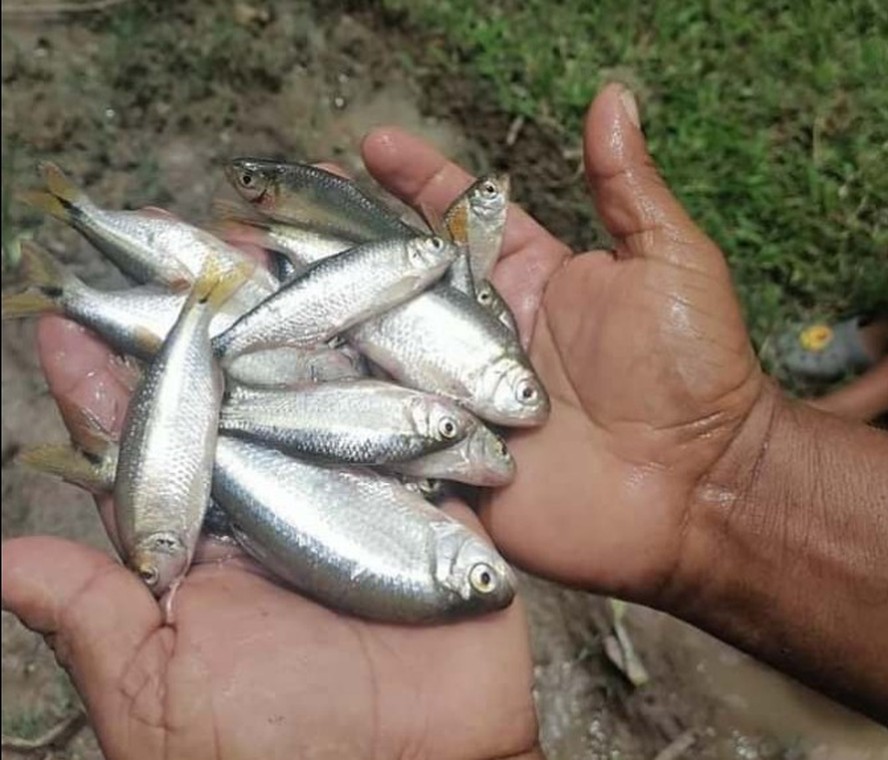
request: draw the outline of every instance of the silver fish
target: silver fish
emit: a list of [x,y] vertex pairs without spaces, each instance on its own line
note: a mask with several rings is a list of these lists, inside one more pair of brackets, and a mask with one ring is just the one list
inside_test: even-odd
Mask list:
[[372,465],[408,460],[458,443],[476,423],[475,418],[448,399],[377,380],[365,379],[326,382],[297,388],[291,391],[250,391],[244,396],[233,396],[223,404],[219,422],[220,431],[317,461]]
[[501,250],[508,207],[510,185],[508,175],[496,176],[490,175],[481,178],[471,185],[451,206],[444,214],[444,221],[454,240],[468,247],[470,269],[476,288],[489,278]]
[[[75,227],[125,273],[141,283],[154,283],[180,291],[191,285],[210,260],[220,271],[232,271],[242,266],[247,259],[242,252],[209,234],[161,210],[123,211],[106,210],[97,206],[52,163],[46,162],[39,165],[50,192],[23,193],[22,199]],[[279,282],[265,269],[257,266],[232,298],[246,309],[255,305],[277,289]]]
[[395,237],[414,237],[418,232],[401,220],[397,214],[366,193],[353,181],[311,165],[250,158],[237,158],[226,167],[226,175],[237,192],[260,212],[274,219],[318,231],[323,231],[335,236],[362,242]]
[[516,465],[504,441],[478,420],[462,440],[447,448],[407,461],[389,464],[388,469],[413,477],[451,480],[478,486],[498,487],[509,484],[515,477]]
[[211,268],[199,279],[168,339],[144,375],[129,405],[123,427],[114,492],[116,522],[125,560],[157,597],[179,584],[190,566],[210,494],[212,465],[216,442],[218,417],[224,385],[221,371],[214,360],[208,330],[213,313],[245,275],[236,271],[222,276]]
[[[188,295],[167,293],[153,286],[141,286],[119,291],[99,291],[85,284],[51,255],[32,242],[26,240],[21,247],[22,265],[28,287],[23,293],[2,295],[2,319],[18,318],[44,313],[61,314],[93,330],[118,352],[149,360],[157,352],[177,321]],[[209,334],[214,335],[230,327],[242,313],[228,302],[212,317]]]
[[277,346],[314,346],[322,343],[357,323],[382,312],[412,297],[441,277],[456,255],[455,247],[439,238],[422,236],[409,239],[398,239],[364,244],[319,262],[301,275],[287,283],[271,297],[239,319],[232,327],[214,340],[214,347],[225,365],[240,354]]
[[478,303],[484,308],[492,313],[502,324],[508,328],[513,335],[518,335],[518,327],[511,309],[490,281],[486,280],[475,288],[475,297]]
[[488,543],[393,479],[368,470],[314,465],[226,436],[219,436],[213,484],[214,496],[228,513],[239,541],[256,559],[294,587],[318,601],[353,615],[390,622],[432,623],[508,607],[515,595],[515,578],[506,563]]
[[274,388],[283,389],[297,387],[303,384],[360,378],[368,374],[362,357],[349,354],[341,349],[328,347],[306,348],[284,346],[240,355],[231,362],[225,370],[228,378],[240,384],[257,388]]
[[532,426],[542,424],[548,416],[550,405],[546,392],[513,334],[467,295],[440,284],[412,300],[350,330],[348,336],[354,346],[404,385],[456,398],[483,419],[500,424],[514,426]]
[[[208,228],[227,242],[237,245],[247,244],[275,252],[291,264],[294,275],[316,262],[354,247],[359,242],[349,238],[339,237],[319,231],[272,220],[223,199],[217,199],[213,204],[213,213],[216,219]],[[281,276],[280,281],[290,278]]]

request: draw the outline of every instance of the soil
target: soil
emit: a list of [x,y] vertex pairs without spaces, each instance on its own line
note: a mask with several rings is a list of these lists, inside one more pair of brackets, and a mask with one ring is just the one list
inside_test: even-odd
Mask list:
[[[511,146],[505,139],[513,125],[478,83],[457,80],[431,68],[416,68],[426,41],[381,12],[295,9],[285,2],[227,3],[200,0],[174,4],[144,3],[148,10],[120,7],[107,15],[5,16],[2,61],[3,239],[37,228],[38,217],[9,201],[11,191],[35,184],[34,159],[55,159],[106,206],[160,205],[189,218],[205,218],[210,199],[225,185],[218,165],[233,153],[334,160],[360,175],[356,145],[371,126],[393,122],[421,134],[472,169],[509,168],[518,197],[537,217],[580,249],[604,242],[578,182],[576,150],[551,126],[526,123]],[[604,640],[612,634],[613,616],[607,600],[524,577],[536,662],[536,694],[544,748],[552,760],[580,758],[652,758],[669,746],[675,758],[853,758],[883,760],[887,735],[861,719],[845,713],[694,630],[648,610],[629,607],[626,626],[651,679],[635,689],[604,655]],[[65,432],[39,371],[31,323],[2,324],[2,537],[52,533],[108,549],[90,498],[78,490],[22,470],[13,461],[22,447],[64,439]],[[2,613],[3,733],[35,736],[77,708],[77,696],[41,639]],[[121,283],[120,277],[83,241],[57,224],[45,223],[38,236],[88,281],[107,288]],[[94,759],[102,756],[88,727],[51,757]],[[3,288],[16,286],[14,262],[4,258]],[[170,43],[143,46],[147,34]],[[191,65],[197,50],[208,68]]]

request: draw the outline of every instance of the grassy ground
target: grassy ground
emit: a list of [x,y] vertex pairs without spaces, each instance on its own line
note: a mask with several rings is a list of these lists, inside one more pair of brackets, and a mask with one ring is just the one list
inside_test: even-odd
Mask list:
[[630,0],[565,0],[557,5],[543,0],[448,0],[383,0],[388,9],[404,13],[410,22],[446,39],[446,44],[429,47],[429,57],[440,64],[487,79],[502,107],[563,132],[566,149],[576,147],[584,109],[599,86],[610,78],[627,82],[639,96],[650,147],[665,176],[699,221],[728,254],[758,344],[787,320],[806,313],[838,314],[844,311],[888,306],[888,33],[888,5],[872,0],[761,3],[747,0],[642,3]]

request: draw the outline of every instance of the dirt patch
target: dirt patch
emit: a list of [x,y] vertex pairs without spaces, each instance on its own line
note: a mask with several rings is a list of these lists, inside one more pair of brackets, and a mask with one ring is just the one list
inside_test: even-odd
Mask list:
[[[580,249],[600,243],[604,236],[589,220],[574,144],[536,124],[525,124],[510,147],[505,137],[514,126],[478,84],[450,79],[413,66],[423,43],[385,17],[294,8],[289,3],[233,4],[199,0],[172,5],[159,2],[125,4],[109,15],[45,21],[9,20],[4,26],[2,64],[4,233],[36,230],[41,219],[9,201],[9,190],[34,184],[33,160],[48,157],[62,164],[98,200],[109,206],[161,205],[190,218],[203,219],[210,199],[225,185],[218,165],[235,153],[337,160],[359,173],[357,144],[369,127],[394,122],[426,136],[447,153],[474,169],[507,168],[513,175],[518,196],[545,224]],[[740,721],[694,675],[699,663],[697,651],[633,612],[628,625],[652,677],[648,686],[633,690],[603,655],[603,642],[612,625],[605,600],[524,578],[536,659],[536,692],[544,745],[551,758],[650,758],[671,743],[691,740],[686,758],[802,758],[803,753],[762,733],[755,721]],[[63,439],[64,431],[49,398],[35,359],[32,324],[5,324],[2,333],[3,537],[49,532],[107,548],[89,498],[75,489],[20,471],[11,460],[23,446]],[[36,734],[75,707],[76,697],[39,637],[24,630],[10,615],[3,614],[3,670],[4,732]],[[91,282],[106,288],[123,280],[84,241],[55,223],[40,227],[40,239]],[[100,758],[100,753],[88,729],[55,758]],[[4,286],[15,285],[15,271],[4,268]]]

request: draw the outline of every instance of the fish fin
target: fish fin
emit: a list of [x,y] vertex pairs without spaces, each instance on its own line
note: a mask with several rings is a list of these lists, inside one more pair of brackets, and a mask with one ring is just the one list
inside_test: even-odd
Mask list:
[[113,473],[116,465],[110,461],[110,451],[103,455],[92,455],[69,444],[49,444],[27,449],[17,456],[17,461],[23,465],[43,473],[59,477],[65,481],[81,487],[94,493],[103,493],[113,489]]
[[229,221],[266,229],[271,226],[272,220],[259,214],[252,206],[246,206],[236,201],[224,198],[215,198],[211,204],[211,213],[214,219],[221,221]]
[[179,217],[167,210],[160,207],[152,206],[146,206],[139,209],[139,213],[158,218],[179,221]]
[[434,235],[441,237],[447,240],[451,240],[451,235],[443,217],[436,210],[426,203],[420,203],[418,211],[421,217]]
[[208,303],[212,309],[218,309],[249,279],[255,268],[255,262],[249,261],[244,261],[229,269],[223,270],[219,262],[213,259],[204,267],[189,296],[186,308],[196,303]]
[[469,211],[468,202],[462,197],[447,211],[444,217],[445,223],[450,237],[453,241],[462,245],[468,245],[468,233]]
[[57,299],[38,291],[26,291],[18,294],[3,295],[0,301],[2,305],[2,320],[22,318],[47,313],[60,313],[62,309]]
[[44,313],[58,313],[63,311],[62,300],[65,294],[83,284],[48,252],[29,239],[20,243],[20,262],[27,289],[23,293],[2,296],[2,319],[17,318]]
[[465,294],[474,300],[476,297],[476,291],[469,257],[468,248],[464,245],[460,245],[458,255],[445,274],[445,282],[451,287]]
[[60,200],[50,193],[43,191],[25,191],[17,194],[16,199],[21,202],[63,221],[69,222],[71,218],[71,214],[69,208]]
[[38,164],[38,169],[43,178],[50,193],[63,203],[69,206],[75,206],[86,199],[85,193],[71,180],[65,175],[58,165],[49,161],[43,161]]

